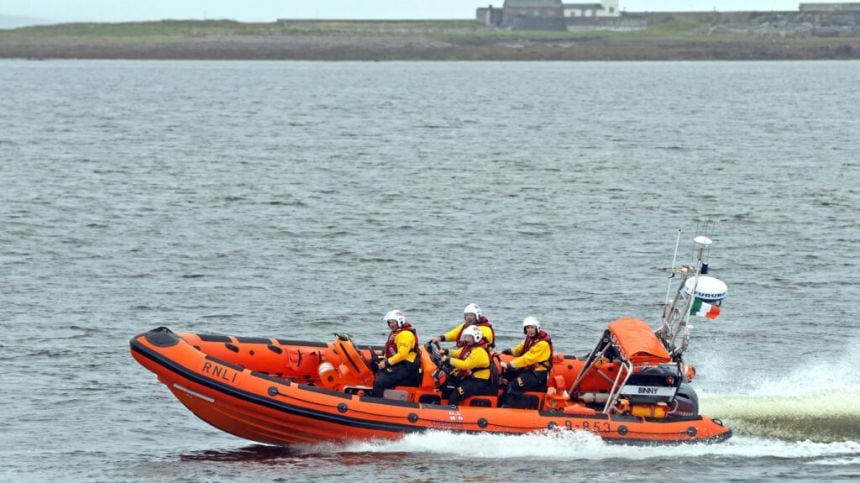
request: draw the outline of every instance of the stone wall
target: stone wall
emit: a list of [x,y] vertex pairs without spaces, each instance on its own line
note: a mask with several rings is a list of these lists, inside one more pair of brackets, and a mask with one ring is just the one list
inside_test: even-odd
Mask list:
[[502,25],[502,27],[514,30],[565,30],[565,18],[560,16],[558,17],[546,17],[519,15],[515,16],[505,15]]
[[726,12],[625,12],[619,17],[548,17],[549,11],[541,11],[539,16],[520,14],[499,9],[480,8],[476,11],[478,21],[485,25],[515,30],[551,30],[586,31],[607,30],[624,31],[641,30],[657,24],[675,21],[683,21],[701,24],[700,35],[751,35],[762,37],[806,38],[815,37],[860,37],[860,11],[805,12],[797,11],[782,11],[760,12],[748,11]]
[[705,25],[701,33],[708,35],[722,35],[729,34],[752,35],[763,37],[780,37],[797,38],[820,37],[860,37],[860,12],[837,11],[833,12],[817,12],[775,11],[773,12],[667,12],[643,13],[649,25],[675,20],[702,21]]
[[616,31],[628,31],[643,30],[648,27],[648,23],[647,18],[640,16],[625,16],[623,17],[574,17],[565,19],[566,25],[566,30],[573,32],[597,31],[601,30]]

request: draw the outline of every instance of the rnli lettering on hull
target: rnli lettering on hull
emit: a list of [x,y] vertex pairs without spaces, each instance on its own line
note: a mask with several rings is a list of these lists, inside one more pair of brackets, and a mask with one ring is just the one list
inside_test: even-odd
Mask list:
[[237,372],[228,368],[209,362],[204,362],[202,369],[203,372],[221,380],[229,382],[235,382],[237,376]]

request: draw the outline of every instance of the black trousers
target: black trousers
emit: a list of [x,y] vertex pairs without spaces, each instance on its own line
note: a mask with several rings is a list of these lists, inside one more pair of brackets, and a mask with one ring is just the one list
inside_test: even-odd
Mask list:
[[509,381],[506,387],[505,393],[501,404],[514,408],[527,408],[529,405],[525,398],[521,397],[524,392],[531,391],[546,392],[548,383],[548,371],[521,370],[513,372],[506,373],[504,377]]
[[377,397],[382,397],[385,389],[389,389],[398,386],[418,386],[420,383],[420,360],[417,356],[415,362],[402,361],[399,363],[380,371],[377,375],[373,388],[372,396]]
[[471,396],[478,395],[496,395],[496,391],[493,389],[489,380],[479,379],[473,377],[469,377],[464,379],[454,378],[450,378],[443,389],[443,396],[447,398],[450,405],[458,405],[460,401]]

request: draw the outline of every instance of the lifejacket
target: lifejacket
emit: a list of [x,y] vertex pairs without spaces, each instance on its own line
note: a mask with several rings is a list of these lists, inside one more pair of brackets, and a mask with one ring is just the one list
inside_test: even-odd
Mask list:
[[404,322],[402,326],[396,330],[391,332],[387,341],[384,347],[384,354],[386,358],[391,357],[397,353],[397,349],[395,341],[396,336],[401,332],[405,330],[411,332],[415,338],[414,344],[410,351],[411,352],[416,352],[416,347],[419,345],[417,333],[412,325],[408,322]]
[[470,370],[458,369],[457,370],[458,375],[464,378],[470,377],[473,372],[490,368],[494,364],[486,343],[482,341],[478,344],[464,345],[463,348],[457,358],[461,360],[467,360],[474,347],[481,347],[488,353],[489,364],[488,366],[476,367]]
[[524,370],[533,370],[535,367],[540,366],[545,367],[549,372],[552,368],[552,363],[553,345],[550,337],[544,330],[540,330],[534,337],[526,337],[523,347],[521,355],[527,353],[531,347],[541,341],[548,342],[550,349],[550,357],[545,361],[541,362],[522,368]]
[[[481,316],[480,319],[473,325],[480,327],[488,327],[491,332],[493,340],[493,344],[485,344],[487,349],[493,349],[495,346],[495,332],[493,326],[485,316]],[[456,347],[464,347],[466,343],[460,340],[463,331],[466,327],[465,322],[457,335],[456,342]]]

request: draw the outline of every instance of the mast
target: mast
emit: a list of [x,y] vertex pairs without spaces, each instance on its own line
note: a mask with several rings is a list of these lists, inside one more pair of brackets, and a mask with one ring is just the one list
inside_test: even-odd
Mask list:
[[[677,360],[687,348],[689,337],[689,320],[693,303],[698,298],[705,302],[719,305],[726,295],[726,286],[724,282],[707,275],[709,268],[709,260],[710,248],[713,242],[710,238],[701,235],[694,238],[694,259],[692,264],[671,268],[672,276],[681,275],[674,298],[664,306],[663,317],[664,323],[657,332],[672,357]],[[708,290],[701,290],[705,285]]]

